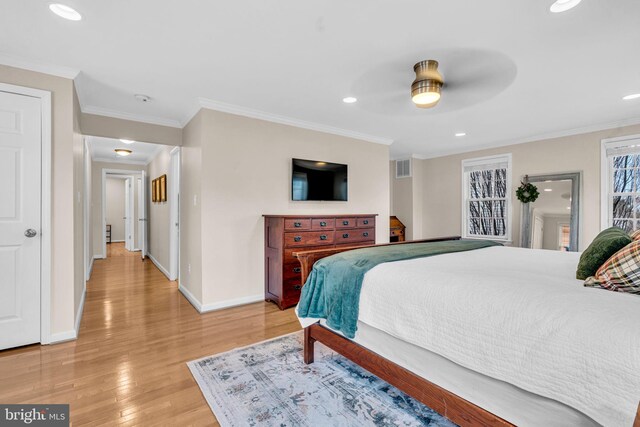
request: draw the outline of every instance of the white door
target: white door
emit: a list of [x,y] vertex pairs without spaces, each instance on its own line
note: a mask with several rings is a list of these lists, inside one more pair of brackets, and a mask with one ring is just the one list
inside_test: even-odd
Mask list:
[[141,257],[144,261],[147,255],[147,235],[146,200],[146,174],[143,169],[141,178],[139,182],[138,213],[138,222],[139,242],[141,253]]
[[541,249],[543,242],[543,231],[544,229],[543,224],[543,220],[540,216],[535,216],[534,219],[533,233],[532,246],[533,249]]
[[129,251],[133,251],[133,241],[132,237],[133,231],[133,227],[131,227],[132,209],[131,199],[132,195],[131,178],[127,178],[124,182],[125,188],[125,214],[124,218],[125,232],[125,249]]
[[0,92],[0,350],[33,343],[40,341],[40,288],[41,246],[41,99],[4,92]]

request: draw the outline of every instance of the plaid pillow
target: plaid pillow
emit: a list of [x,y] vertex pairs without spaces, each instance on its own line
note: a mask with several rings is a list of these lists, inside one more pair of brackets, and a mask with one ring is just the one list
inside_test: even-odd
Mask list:
[[636,240],[617,252],[606,261],[597,271],[595,275],[587,278],[584,284],[585,286],[598,287],[613,291],[640,294],[640,240]]
[[640,240],[640,229],[639,229],[630,233],[630,237],[633,241]]

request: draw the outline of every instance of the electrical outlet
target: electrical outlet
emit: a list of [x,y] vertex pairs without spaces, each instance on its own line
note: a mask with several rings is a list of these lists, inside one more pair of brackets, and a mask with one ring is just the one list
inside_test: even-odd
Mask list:
[[188,267],[188,274],[191,274],[191,265],[189,262]]
[[197,206],[197,195],[194,195],[193,202],[194,206]]

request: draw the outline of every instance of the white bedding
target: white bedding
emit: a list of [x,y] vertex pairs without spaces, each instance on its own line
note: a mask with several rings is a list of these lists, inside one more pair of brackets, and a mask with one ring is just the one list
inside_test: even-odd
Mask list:
[[579,254],[504,247],[491,247],[472,251],[382,264],[366,273],[361,293],[359,320],[402,340],[426,349],[474,371],[509,383],[536,394],[559,401],[584,413],[599,423],[609,426],[631,426],[640,400],[640,297],[585,287],[574,276]]

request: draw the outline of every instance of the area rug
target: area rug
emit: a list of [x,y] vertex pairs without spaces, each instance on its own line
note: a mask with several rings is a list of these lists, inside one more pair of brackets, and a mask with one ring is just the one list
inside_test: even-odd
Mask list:
[[205,398],[221,426],[314,426],[426,426],[449,427],[456,426],[452,422],[318,342],[315,347],[315,364],[305,365],[302,359],[302,333],[298,332],[246,347],[192,361],[188,365]]

